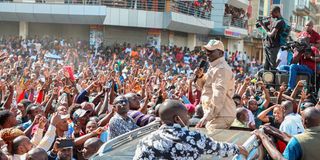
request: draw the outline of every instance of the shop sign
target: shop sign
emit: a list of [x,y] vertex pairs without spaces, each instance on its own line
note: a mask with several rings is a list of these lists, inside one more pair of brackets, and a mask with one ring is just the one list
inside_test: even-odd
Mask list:
[[233,30],[225,29],[224,34],[225,36],[236,37],[236,38],[240,38],[241,34],[242,33],[235,32],[231,31]]

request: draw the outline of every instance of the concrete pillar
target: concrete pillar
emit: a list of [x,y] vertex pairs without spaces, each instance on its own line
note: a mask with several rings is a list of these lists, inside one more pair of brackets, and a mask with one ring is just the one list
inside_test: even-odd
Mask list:
[[28,35],[28,22],[26,22],[20,21],[19,24],[19,36],[20,36],[24,39],[26,39]]
[[175,43],[174,40],[174,32],[173,31],[169,31],[169,46],[173,47]]
[[193,50],[196,45],[196,34],[192,33],[188,33],[187,42],[187,47],[191,50]]
[[165,10],[166,12],[170,12],[171,10],[171,1],[170,0],[166,0],[165,3]]

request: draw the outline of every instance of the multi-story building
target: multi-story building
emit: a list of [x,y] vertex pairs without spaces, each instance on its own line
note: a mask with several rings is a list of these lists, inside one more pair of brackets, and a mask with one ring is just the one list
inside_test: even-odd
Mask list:
[[310,15],[310,20],[313,20],[315,22],[314,25],[314,30],[318,32],[320,32],[320,13],[319,15],[320,10],[319,6],[320,4],[320,0],[317,4],[317,0],[310,0],[310,6],[311,10]]
[[249,5],[252,9],[251,17],[249,18],[248,23],[248,35],[244,40],[244,49],[247,53],[250,58],[252,59],[254,58],[259,61],[262,62],[263,58],[263,39],[265,36],[265,32],[262,31],[261,28],[256,28],[257,19],[260,18],[265,17],[267,13],[265,13],[265,6],[268,7],[271,5],[268,3],[264,3],[267,1],[265,0],[249,0]]
[[[283,17],[291,23],[292,27],[292,31],[291,35],[293,39],[296,39],[298,34],[299,33],[304,30],[303,29],[305,24],[308,20],[313,20],[316,24],[319,22],[317,17],[318,7],[315,2],[312,1],[314,0],[281,0],[281,3],[283,7]],[[314,27],[317,28],[317,26]]]
[[214,28],[214,22],[210,20],[212,19],[211,10],[212,5],[210,2],[195,5],[193,1],[154,0],[59,0],[5,0],[0,2],[0,35],[19,35],[23,37],[34,36],[36,35],[41,36],[47,35],[68,38],[90,40],[91,45],[99,43],[109,44],[127,42],[133,44],[144,44],[147,42],[157,47],[161,45],[168,45],[187,46],[192,49],[194,46],[201,45],[207,41],[206,35]]
[[214,0],[213,2],[212,19],[214,22],[215,26],[212,31],[214,38],[219,39],[224,43],[225,47],[229,49],[230,52],[243,51],[244,49],[244,42],[243,38],[248,35],[248,17],[246,13],[247,9],[249,5],[249,0]]

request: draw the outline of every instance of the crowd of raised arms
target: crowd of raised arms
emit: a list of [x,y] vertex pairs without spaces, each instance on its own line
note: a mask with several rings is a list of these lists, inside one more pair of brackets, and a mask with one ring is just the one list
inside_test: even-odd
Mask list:
[[[196,78],[201,78],[197,69],[202,61],[207,60],[205,52],[200,48],[193,49],[163,46],[158,49],[145,44],[137,45],[130,45],[129,43],[115,44],[105,47],[101,47],[96,51],[90,48],[87,41],[78,41],[71,39],[40,37],[24,39],[12,36],[0,38],[0,98],[1,102],[0,121],[0,159],[45,159],[60,160],[73,158],[78,160],[87,159],[98,151],[102,144],[125,133],[152,123],[160,122],[164,125],[161,129],[170,132],[171,123],[180,132],[186,131],[183,125],[202,127],[202,119],[205,115],[201,103],[202,90],[196,82]],[[279,152],[283,152],[291,137],[305,132],[307,127],[319,126],[319,112],[316,108],[320,108],[320,103],[310,98],[303,88],[303,82],[299,81],[290,95],[285,95],[286,87],[285,83],[278,89],[268,87],[254,76],[260,68],[260,62],[256,61],[253,57],[249,58],[244,51],[237,51],[229,56],[228,51],[223,49],[225,59],[231,67],[235,78],[235,86],[232,98],[236,106],[236,116],[231,126],[255,130],[262,126],[266,132],[254,131],[256,135],[262,139],[267,135],[277,137],[276,145]],[[239,153],[246,154],[241,146],[230,144],[214,143],[212,139],[200,134],[194,147],[194,155],[187,155],[197,160],[199,154],[213,154],[221,156],[231,156]],[[152,154],[147,154],[146,144],[139,143],[134,159],[155,159],[151,156],[167,156],[158,150],[152,150]],[[72,139],[73,147],[69,148],[60,144],[67,139]],[[178,152],[172,153],[178,160],[180,156],[186,156]],[[208,68],[212,62],[207,62],[204,68]],[[277,101],[271,101],[271,97],[277,97]],[[169,118],[178,115],[178,120]],[[307,111],[303,118],[299,116]],[[196,136],[189,131],[189,136]],[[215,145],[221,145],[217,148],[213,149]],[[159,133],[153,133],[154,138]],[[203,142],[203,136],[208,139]],[[149,141],[156,141],[150,137]],[[302,123],[306,118],[308,122]],[[179,150],[179,145],[174,146]]]

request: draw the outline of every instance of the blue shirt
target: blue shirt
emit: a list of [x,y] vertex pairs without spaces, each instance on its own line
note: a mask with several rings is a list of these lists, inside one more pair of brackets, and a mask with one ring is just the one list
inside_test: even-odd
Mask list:
[[22,126],[24,130],[31,126],[32,122],[30,119],[29,121],[22,124]]
[[300,145],[298,141],[295,137],[292,137],[288,143],[284,152],[283,153],[284,158],[288,160],[297,160],[302,158],[302,150]]

